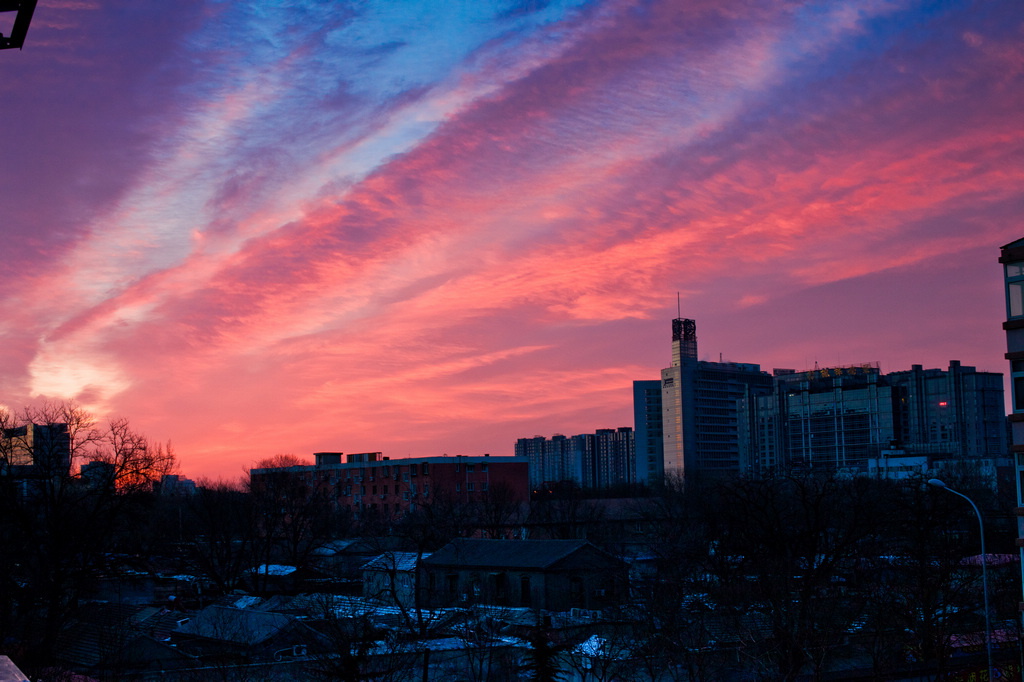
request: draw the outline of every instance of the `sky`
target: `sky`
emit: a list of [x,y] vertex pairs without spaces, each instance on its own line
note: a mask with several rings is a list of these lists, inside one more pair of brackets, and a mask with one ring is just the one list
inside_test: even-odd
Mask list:
[[0,403],[14,409],[48,400],[75,400],[98,416],[125,417],[152,440],[172,443],[185,474],[195,478],[235,478],[260,459],[283,453],[382,451],[385,456],[511,455],[517,438],[632,426],[632,380],[655,379],[670,362],[671,318],[696,319],[699,357],[794,369],[878,362],[883,372],[961,363],[1005,373],[1004,301],[998,247],[1024,235],[1024,4],[1018,2],[631,0],[509,0],[277,2],[39,0],[23,49],[0,51]]

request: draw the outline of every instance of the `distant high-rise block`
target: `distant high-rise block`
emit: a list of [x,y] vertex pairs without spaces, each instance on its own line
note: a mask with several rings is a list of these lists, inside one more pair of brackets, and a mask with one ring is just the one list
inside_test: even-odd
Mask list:
[[662,398],[661,381],[657,380],[633,381],[634,430],[635,446],[635,471],[634,478],[637,483],[648,485],[660,483],[664,475],[664,449],[662,419]]
[[631,427],[621,427],[617,429],[599,429],[596,433],[575,435],[570,437],[557,434],[548,439],[542,436],[518,439],[515,446],[515,455],[529,460],[531,486],[535,490],[546,484],[571,482],[585,488],[606,488],[634,482],[635,462],[635,447],[634,432]]

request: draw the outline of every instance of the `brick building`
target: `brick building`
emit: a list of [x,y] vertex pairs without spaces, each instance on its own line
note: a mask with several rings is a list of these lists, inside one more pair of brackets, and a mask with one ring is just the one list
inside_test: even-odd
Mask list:
[[326,489],[331,500],[340,508],[350,508],[355,515],[368,510],[388,516],[404,513],[416,505],[425,505],[442,496],[453,503],[483,501],[500,492],[503,499],[510,502],[527,503],[530,495],[528,460],[522,457],[454,456],[411,458],[392,460],[377,452],[351,454],[323,452],[315,454],[315,464],[276,468],[251,469],[250,476],[254,487],[269,485],[271,481],[285,476],[292,481],[305,483],[311,489]]

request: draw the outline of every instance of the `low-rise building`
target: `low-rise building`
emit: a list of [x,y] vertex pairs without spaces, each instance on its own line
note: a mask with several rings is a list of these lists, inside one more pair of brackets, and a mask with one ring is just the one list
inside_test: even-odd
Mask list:
[[434,606],[480,603],[515,608],[529,608],[556,611],[567,611],[573,608],[598,609],[618,604],[627,592],[627,565],[622,561],[584,540],[493,540],[458,538],[420,562],[422,573],[420,584],[426,595],[423,603]]
[[267,484],[283,475],[302,481],[309,490],[327,490],[332,501],[338,508],[348,508],[356,515],[373,513],[388,517],[404,514],[418,505],[425,505],[441,499],[454,503],[467,502],[484,502],[500,490],[502,500],[524,503],[529,501],[529,463],[523,457],[460,456],[424,457],[390,460],[379,452],[346,454],[342,453],[315,453],[315,464],[276,468],[251,469],[250,475],[254,489]]

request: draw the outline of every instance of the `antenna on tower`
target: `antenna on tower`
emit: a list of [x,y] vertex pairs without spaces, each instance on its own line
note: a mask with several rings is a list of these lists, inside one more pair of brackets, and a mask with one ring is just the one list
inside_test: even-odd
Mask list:
[[677,291],[677,318],[681,318],[681,309],[680,292]]

